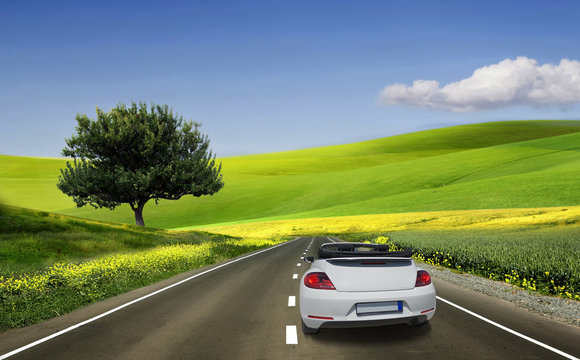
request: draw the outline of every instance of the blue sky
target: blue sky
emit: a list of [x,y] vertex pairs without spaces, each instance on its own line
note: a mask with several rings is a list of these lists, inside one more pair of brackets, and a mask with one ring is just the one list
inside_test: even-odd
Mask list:
[[[460,107],[431,101],[440,96],[445,85],[470,78],[475,70],[523,57],[530,63],[559,65],[562,59],[580,61],[580,21],[580,1],[478,1],[244,1],[154,2],[0,1],[0,154],[57,157],[74,130],[76,113],[84,113],[94,119],[96,105],[106,111],[120,102],[140,101],[167,104],[186,119],[202,122],[202,131],[210,136],[212,148],[219,157],[339,144],[452,125],[512,119],[580,119],[580,109],[575,88],[580,79],[561,85],[571,99],[558,103],[559,92],[548,96],[542,105],[519,95],[499,105],[492,100],[474,107]],[[418,95],[412,87],[415,80],[435,80],[441,84],[427,95]],[[405,84],[405,90],[379,102],[382,90],[394,84]],[[513,91],[520,94],[521,86]]]

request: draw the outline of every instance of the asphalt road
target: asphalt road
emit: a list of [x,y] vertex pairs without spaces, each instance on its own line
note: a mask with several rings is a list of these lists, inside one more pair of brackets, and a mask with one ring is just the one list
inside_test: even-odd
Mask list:
[[[10,359],[287,359],[310,358],[353,359],[401,359],[410,358],[447,359],[565,359],[561,355],[521,338],[439,300],[436,313],[428,326],[414,327],[406,325],[355,329],[322,329],[318,335],[303,335],[301,331],[298,299],[299,279],[309,266],[299,259],[312,242],[306,255],[315,255],[316,248],[328,238],[302,238],[203,274],[207,268],[197,270],[139,290],[98,303],[70,314],[22,329],[13,330],[0,334],[0,360],[2,355],[159,289],[195,274],[202,274],[195,278],[11,356]],[[438,296],[574,357],[580,357],[580,328],[547,319],[516,308],[513,304],[463,289],[442,280],[433,278]],[[292,342],[293,332],[287,333],[287,326],[296,326],[296,344],[287,344],[287,339]],[[296,306],[289,306],[289,296],[296,296]]]

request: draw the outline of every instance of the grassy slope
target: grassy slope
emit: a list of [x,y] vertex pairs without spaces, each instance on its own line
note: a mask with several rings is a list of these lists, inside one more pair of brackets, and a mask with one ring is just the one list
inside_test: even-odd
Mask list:
[[[145,209],[145,222],[153,227],[172,228],[206,224],[276,219],[415,211],[580,205],[580,188],[574,185],[580,176],[580,121],[519,121],[477,124],[432,130],[352,144],[288,152],[222,159],[226,188],[214,196],[195,199],[188,197],[176,202],[162,200],[157,207],[152,201]],[[1,157],[0,164],[12,170],[0,177],[0,185],[14,184],[11,191],[0,190],[0,198],[9,204],[51,210],[78,216],[133,223],[132,212],[126,207],[114,211],[70,208],[71,202],[54,187],[47,193],[41,185],[55,180],[61,160],[32,159],[27,161],[42,163],[45,168],[34,173],[26,173],[20,163],[21,158]],[[37,202],[35,196],[43,197]]]
[[[195,244],[212,239],[214,235],[196,232],[185,232],[177,234],[163,230],[139,227],[131,225],[98,222],[40,211],[13,207],[0,206],[0,276],[6,277],[20,273],[40,270],[54,263],[63,261],[74,262],[90,260],[103,255],[134,252],[172,243]],[[222,240],[228,237],[216,236]]]

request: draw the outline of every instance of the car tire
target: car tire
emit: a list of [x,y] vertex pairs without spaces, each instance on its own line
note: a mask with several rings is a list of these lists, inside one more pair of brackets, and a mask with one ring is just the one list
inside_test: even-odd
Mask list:
[[319,331],[319,329],[313,328],[311,328],[305,325],[305,324],[302,319],[301,321],[303,334],[317,334]]

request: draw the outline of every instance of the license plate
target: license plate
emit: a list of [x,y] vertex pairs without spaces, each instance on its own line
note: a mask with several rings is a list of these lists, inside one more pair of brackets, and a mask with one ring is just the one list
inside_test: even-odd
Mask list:
[[365,315],[385,313],[392,312],[402,312],[402,301],[391,301],[389,302],[362,303],[356,304],[357,315]]

